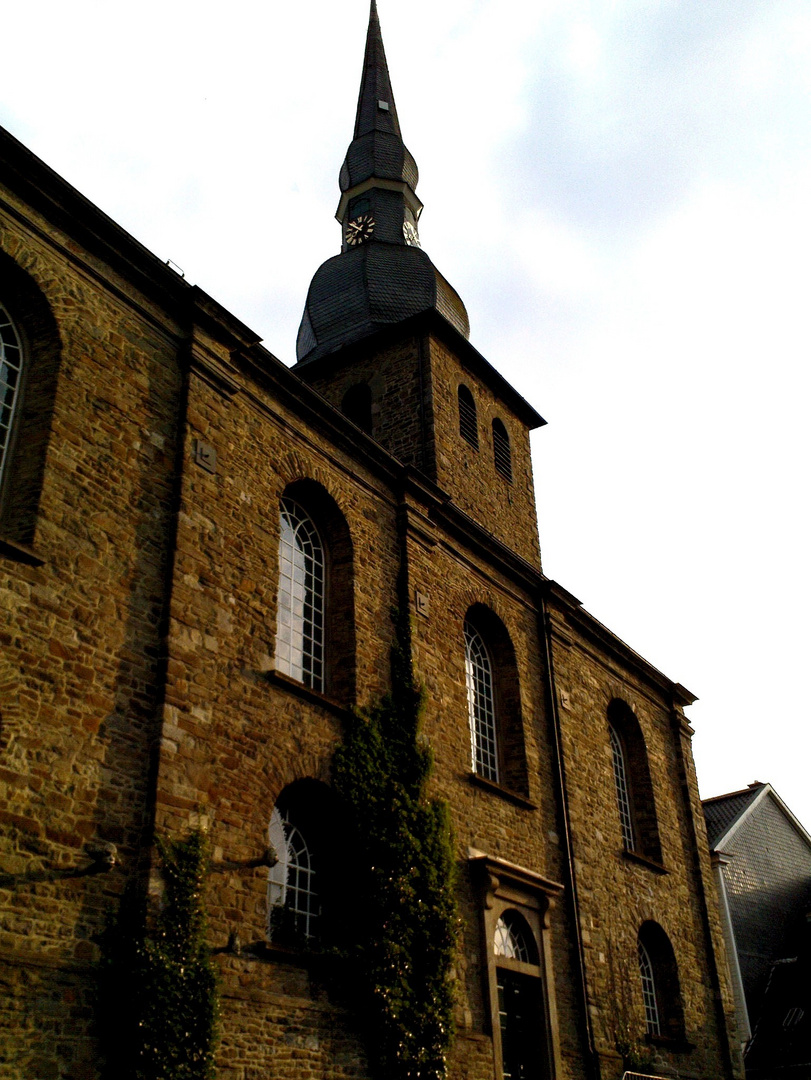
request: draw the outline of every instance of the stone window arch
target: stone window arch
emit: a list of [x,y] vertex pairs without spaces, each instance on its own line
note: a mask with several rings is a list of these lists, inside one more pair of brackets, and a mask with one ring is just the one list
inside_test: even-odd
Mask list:
[[614,790],[623,849],[661,865],[662,857],[657,818],[646,745],[638,719],[628,705],[620,699],[614,699],[609,706],[607,716],[614,780]]
[[528,795],[528,781],[518,674],[514,648],[505,626],[494,613],[483,605],[476,604],[469,609],[463,624],[465,653],[465,670],[471,754],[471,770],[474,775],[512,790],[524,796]]
[[312,689],[349,705],[354,698],[355,662],[353,551],[347,523],[334,501],[322,486],[312,481],[300,481],[288,486],[280,502],[276,631],[276,670]]
[[512,472],[511,449],[509,435],[503,422],[496,417],[492,423],[492,429],[495,470],[508,481],[512,483]]
[[465,441],[475,449],[479,448],[477,411],[474,397],[470,389],[465,384],[460,384],[458,388],[458,405],[459,427],[460,434]]

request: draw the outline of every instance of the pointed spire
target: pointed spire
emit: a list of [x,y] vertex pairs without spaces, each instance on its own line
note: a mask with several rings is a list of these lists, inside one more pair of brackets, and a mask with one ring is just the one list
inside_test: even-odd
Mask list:
[[376,131],[382,131],[401,136],[377,10],[376,0],[372,0],[371,5],[362,77],[356,117],[354,137],[358,138]]
[[[403,143],[382,37],[376,2],[372,0],[353,140],[348,150],[341,172],[339,184],[344,195],[373,180],[404,183],[411,189],[411,200],[417,217],[422,206],[414,193],[418,180],[418,171],[415,161]],[[336,217],[341,221],[348,202],[343,197]]]

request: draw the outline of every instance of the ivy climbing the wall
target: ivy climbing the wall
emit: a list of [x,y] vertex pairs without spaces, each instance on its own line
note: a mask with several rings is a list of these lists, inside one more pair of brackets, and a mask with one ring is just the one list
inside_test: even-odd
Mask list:
[[347,891],[351,897],[347,970],[356,974],[350,992],[365,1033],[373,1067],[384,1080],[440,1080],[445,1076],[452,1031],[453,984],[452,971],[457,927],[452,836],[446,807],[426,797],[426,785],[432,766],[431,752],[418,739],[423,695],[412,674],[409,618],[396,614],[396,644],[392,651],[392,690],[368,715],[356,714],[333,758],[333,783],[346,808],[350,826]]
[[100,1002],[100,1034],[107,1062],[107,1076],[121,1080],[208,1080],[214,1076],[214,1053],[218,1015],[217,979],[206,942],[206,918],[202,895],[209,856],[205,836],[197,830],[183,840],[157,841],[165,890],[160,910],[149,930],[144,902],[132,889],[125,893],[116,919],[105,936]]

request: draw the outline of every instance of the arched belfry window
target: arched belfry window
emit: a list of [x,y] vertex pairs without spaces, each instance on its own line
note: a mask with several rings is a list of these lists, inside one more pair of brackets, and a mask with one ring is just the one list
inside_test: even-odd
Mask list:
[[607,709],[608,730],[613,770],[615,799],[623,847],[625,851],[641,856],[658,864],[662,863],[662,856],[653,789],[646,746],[639,721],[627,703],[616,698]]
[[512,483],[512,471],[511,452],[509,436],[506,427],[500,419],[496,418],[492,424],[494,459],[496,471],[508,481]]
[[281,501],[280,522],[278,606],[277,613],[276,662],[279,670],[307,686],[320,691],[324,690],[325,561],[323,544],[313,522],[299,504],[289,497]]
[[466,678],[473,772],[495,782],[500,780],[499,758],[492,663],[483,638],[469,620],[464,624]]
[[23,373],[23,352],[21,339],[14,323],[5,308],[0,303],[0,485],[2,485],[10,453],[15,421],[21,396]]
[[478,449],[479,445],[477,414],[475,400],[472,393],[466,385],[460,384],[458,388],[458,402],[459,428],[460,434],[473,448]]
[[341,410],[345,416],[370,436],[372,432],[372,391],[367,383],[359,383],[350,387],[343,395]]

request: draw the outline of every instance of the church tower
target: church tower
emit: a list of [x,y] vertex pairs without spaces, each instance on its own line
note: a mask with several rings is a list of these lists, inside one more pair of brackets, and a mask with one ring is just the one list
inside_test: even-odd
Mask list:
[[402,462],[418,469],[447,493],[459,508],[535,566],[540,560],[535,513],[528,433],[545,421],[469,343],[469,322],[464,303],[421,247],[418,230],[422,204],[416,193],[419,170],[402,137],[384,49],[376,3],[372,0],[354,134],[339,174],[340,198],[336,215],[342,230],[341,252],[319,267],[310,285],[297,342],[297,363],[294,370]]

